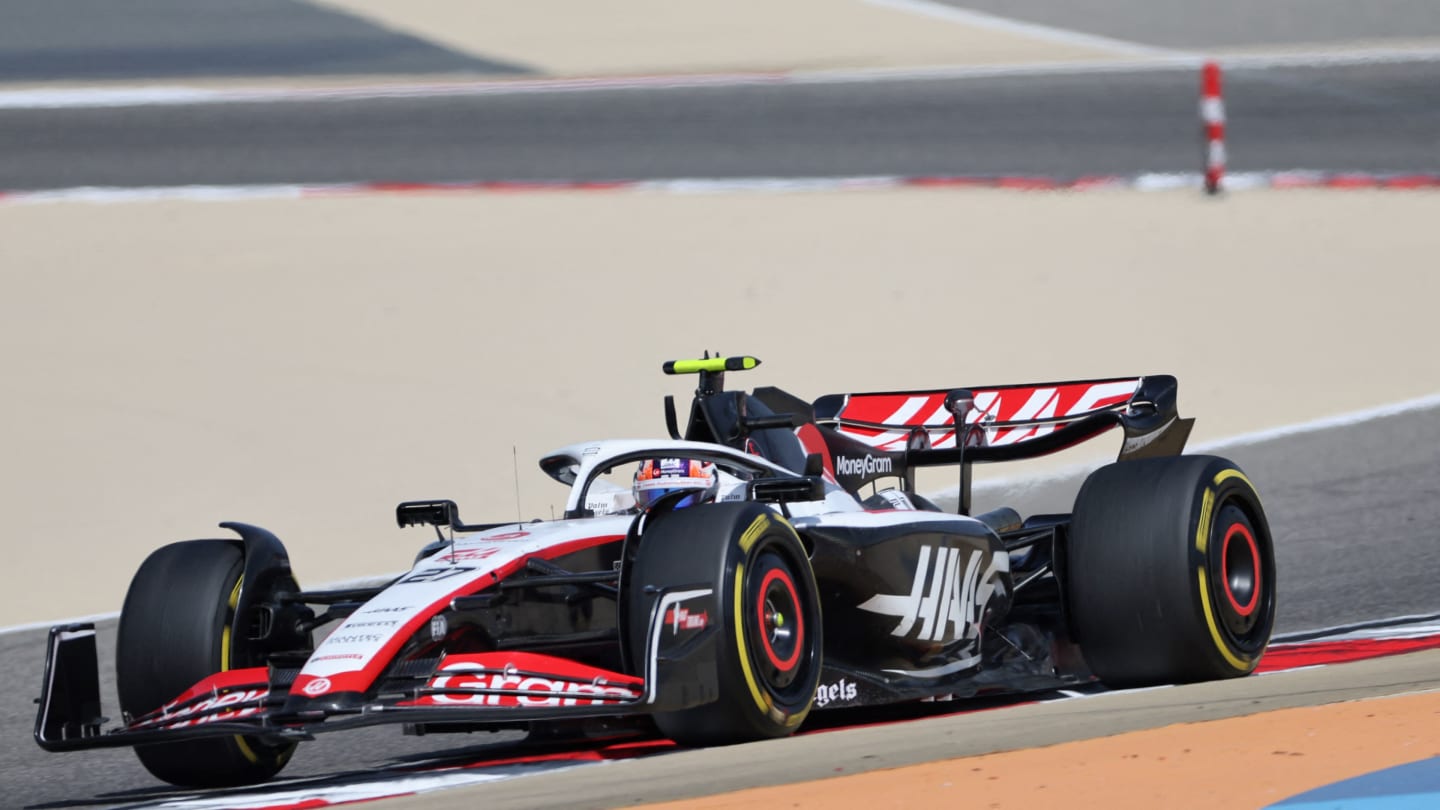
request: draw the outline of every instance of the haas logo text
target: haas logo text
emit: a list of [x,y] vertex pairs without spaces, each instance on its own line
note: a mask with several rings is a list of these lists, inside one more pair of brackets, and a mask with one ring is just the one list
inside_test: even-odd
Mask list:
[[975,635],[983,608],[995,590],[994,574],[1008,570],[1008,555],[1001,553],[993,554],[990,563],[982,572],[981,563],[984,553],[979,549],[921,546],[911,591],[907,594],[878,594],[858,606],[862,610],[896,617],[900,620],[891,633],[900,637],[912,636],[923,641],[946,642]]

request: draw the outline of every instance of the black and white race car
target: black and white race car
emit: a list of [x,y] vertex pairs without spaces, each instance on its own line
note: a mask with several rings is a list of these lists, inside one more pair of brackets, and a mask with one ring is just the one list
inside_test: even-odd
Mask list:
[[[563,519],[468,526],[450,500],[401,503],[399,525],[430,525],[436,534],[405,574],[375,588],[307,592],[298,586],[280,539],[255,525],[224,523],[239,539],[192,540],[163,546],[147,558],[131,582],[119,622],[116,671],[122,722],[104,729],[93,624],[53,627],[34,737],[51,752],[131,745],[152,775],[180,786],[258,783],[280,771],[300,743],[319,733],[393,722],[415,733],[511,728],[549,729],[632,718],[687,746],[781,737],[799,729],[811,710],[1058,688],[1092,680],[1127,686],[1229,678],[1251,673],[1269,640],[1275,612],[1275,566],[1270,532],[1255,487],[1235,465],[1218,457],[1180,455],[1192,422],[1177,416],[1175,378],[1159,376],[1045,384],[825,396],[810,403],[776,388],[726,392],[723,376],[758,364],[752,357],[666,362],[667,373],[698,373],[699,384],[683,431],[672,398],[665,400],[669,440],[608,440],[569,446],[540,459],[542,470],[570,488]],[[1118,426],[1124,437],[1119,459],[1088,476],[1070,513],[1022,517],[1009,508],[969,515],[970,465],[1033,457],[1074,445]],[[697,462],[717,471],[717,492],[696,505],[681,493],[638,509],[631,487],[636,467],[659,457]],[[942,512],[914,489],[918,468],[956,467],[960,482],[957,513]]]

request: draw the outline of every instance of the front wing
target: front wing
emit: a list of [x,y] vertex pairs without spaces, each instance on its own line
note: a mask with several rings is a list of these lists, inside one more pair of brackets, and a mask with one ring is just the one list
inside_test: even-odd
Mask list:
[[[650,618],[643,677],[608,671],[571,660],[534,652],[504,651],[447,655],[438,659],[399,662],[374,692],[354,701],[303,703],[303,710],[286,709],[298,669],[273,665],[214,673],[158,709],[109,730],[102,715],[94,624],[56,626],[50,630],[44,679],[34,733],[37,743],[49,752],[128,746],[239,734],[274,742],[308,740],[318,733],[389,723],[426,724],[508,724],[550,719],[619,716],[678,710],[712,701],[720,695],[716,665],[718,626],[687,627],[665,622],[662,611],[669,601],[659,598]],[[710,615],[718,615],[713,591],[690,589],[683,597]]]

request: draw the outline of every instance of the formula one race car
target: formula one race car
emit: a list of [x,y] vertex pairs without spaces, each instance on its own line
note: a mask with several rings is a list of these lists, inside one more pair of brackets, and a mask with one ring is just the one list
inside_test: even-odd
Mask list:
[[[116,671],[123,723],[103,731],[93,624],[52,628],[35,738],[48,751],[131,745],[152,775],[181,786],[257,783],[279,772],[297,746],[317,733],[395,722],[412,733],[558,727],[628,718],[689,746],[788,736],[816,709],[1059,688],[1096,679],[1118,687],[1238,677],[1252,672],[1269,640],[1277,602],[1271,534],[1254,486],[1236,466],[1219,457],[1179,456],[1193,421],[1177,417],[1175,378],[1166,376],[893,393],[832,395],[808,402],[775,388],[724,391],[724,373],[753,368],[758,359],[707,357],[664,364],[666,373],[698,373],[699,384],[683,432],[671,397],[664,404],[670,440],[611,440],[572,445],[540,459],[542,470],[570,489],[563,520],[465,525],[453,501],[406,502],[396,509],[400,526],[430,525],[437,534],[408,571],[382,587],[308,592],[298,587],[280,540],[257,526],[223,523],[240,538],[174,542],[148,556],[130,585],[119,623]],[[1124,434],[1118,461],[1088,476],[1070,513],[1022,517],[1008,508],[970,516],[970,465],[1039,456],[1116,428]],[[915,471],[936,465],[959,468],[958,512],[943,512],[915,490]]]

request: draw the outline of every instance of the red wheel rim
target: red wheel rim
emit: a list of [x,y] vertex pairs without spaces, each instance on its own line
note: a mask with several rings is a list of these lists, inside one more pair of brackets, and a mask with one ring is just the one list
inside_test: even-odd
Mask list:
[[[1224,592],[1231,607],[1238,616],[1249,617],[1257,607],[1262,589],[1260,555],[1258,545],[1250,529],[1241,523],[1234,523],[1228,528],[1223,540],[1221,554],[1221,578],[1224,585]],[[1238,550],[1236,554],[1245,554],[1244,559],[1237,557],[1234,561],[1236,570],[1232,570],[1231,542],[1238,535],[1245,541],[1244,548]],[[1248,591],[1248,599],[1242,605],[1236,595],[1237,588],[1242,591]]]
[[[798,594],[789,573],[781,569],[770,569],[760,583],[756,606],[756,615],[760,624],[762,647],[771,665],[780,672],[787,672],[795,667],[801,657],[804,641],[804,621],[800,614]],[[783,638],[787,642],[781,646],[791,647],[788,656],[782,659],[775,649],[775,642]],[[781,606],[777,607],[770,594],[780,591]],[[786,625],[792,620],[785,615],[786,610],[793,616],[793,631]],[[789,640],[793,632],[793,641]]]

